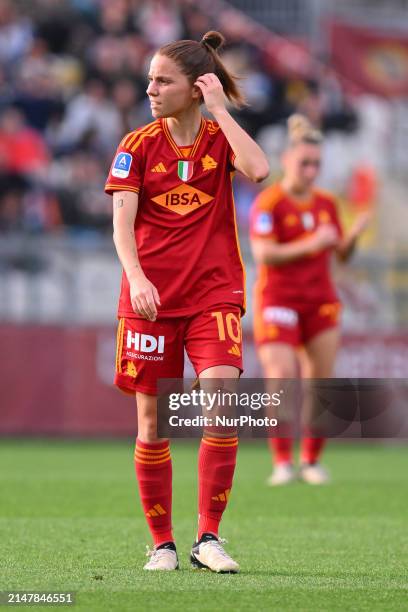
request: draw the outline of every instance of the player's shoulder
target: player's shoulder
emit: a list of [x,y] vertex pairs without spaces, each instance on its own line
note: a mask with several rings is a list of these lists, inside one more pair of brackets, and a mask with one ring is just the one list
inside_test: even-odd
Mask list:
[[219,125],[216,121],[206,118],[204,119],[205,123],[205,129],[207,133],[211,136],[217,135],[218,134],[223,135],[223,133]]
[[315,197],[319,203],[320,202],[326,204],[335,208],[337,208],[337,204],[338,200],[336,196],[332,193],[326,190],[319,187],[313,190]]
[[220,144],[225,144],[228,142],[226,137],[224,133],[219,125],[216,121],[206,118],[204,118],[204,130],[203,134],[207,141],[210,142]]
[[163,131],[161,123],[159,119],[145,125],[141,126],[130,132],[126,134],[120,143],[119,147],[133,153],[139,148],[142,143],[146,138],[153,139],[158,137]]
[[270,212],[274,210],[280,203],[285,201],[286,197],[280,183],[274,183],[267,187],[259,193],[255,201],[255,207],[261,210]]

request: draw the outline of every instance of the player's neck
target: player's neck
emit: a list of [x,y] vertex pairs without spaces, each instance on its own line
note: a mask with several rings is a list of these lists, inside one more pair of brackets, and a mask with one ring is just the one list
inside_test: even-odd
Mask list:
[[280,183],[283,190],[290,196],[297,200],[304,201],[309,200],[312,195],[312,189],[300,189],[290,180],[283,178]]
[[173,139],[178,146],[189,146],[194,142],[199,130],[201,124],[202,116],[198,107],[194,109],[190,109],[181,115],[174,117],[169,117],[165,120],[169,129]]

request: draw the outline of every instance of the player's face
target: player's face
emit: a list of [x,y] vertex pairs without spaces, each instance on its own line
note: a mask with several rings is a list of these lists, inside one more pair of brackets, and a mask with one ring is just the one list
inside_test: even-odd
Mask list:
[[171,117],[176,117],[187,110],[199,101],[200,94],[197,87],[193,86],[175,61],[163,55],[156,54],[151,61],[148,77],[149,84],[146,92],[150,101],[152,115],[156,118]]
[[285,175],[289,177],[296,187],[300,190],[307,190],[312,186],[318,176],[321,164],[321,151],[318,145],[304,143],[300,143],[286,152],[284,159],[284,165]]

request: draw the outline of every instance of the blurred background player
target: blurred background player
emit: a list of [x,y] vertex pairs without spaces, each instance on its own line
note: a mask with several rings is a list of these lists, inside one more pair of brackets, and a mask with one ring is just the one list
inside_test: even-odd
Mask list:
[[[315,183],[321,164],[322,135],[304,115],[296,114],[288,118],[288,139],[286,149],[282,157],[283,175],[281,180],[261,192],[254,202],[251,217],[251,236],[252,252],[258,268],[254,297],[254,335],[264,375],[266,379],[294,378],[300,375],[306,378],[328,378],[332,376],[339,340],[339,323],[341,307],[331,276],[331,257],[334,252],[340,262],[347,261],[370,218],[367,212],[360,213],[348,233],[344,236],[339,220],[334,197],[316,188]],[[311,425],[313,414],[305,421],[300,454],[299,477],[310,484],[322,484],[328,481],[328,473],[319,463],[325,440]],[[291,423],[282,419],[278,437],[268,438],[274,459],[274,470],[268,481],[271,485],[285,484],[294,480],[297,476],[293,465]],[[300,346],[303,350],[300,358]]]
[[[256,183],[268,175],[268,163],[261,149],[234,120],[226,109],[226,97],[236,105],[243,102],[234,80],[222,64],[216,51],[224,40],[221,34],[212,31],[204,35],[201,41],[183,40],[162,46],[151,60],[147,92],[155,121],[126,135],[119,146],[105,188],[114,198],[114,243],[124,270],[118,315],[119,319],[115,383],[122,389],[137,396],[138,432],[135,453],[135,465],[141,500],[154,543],[146,570],[173,570],[179,567],[172,529],[172,466],[168,439],[159,439],[157,428],[157,379],[183,377],[185,347],[199,380],[215,378],[238,378],[242,369],[242,338],[240,318],[244,308],[244,273],[237,238],[231,180],[234,168]],[[199,452],[199,516],[197,538],[190,553],[193,566],[220,572],[236,572],[239,566],[224,550],[218,536],[218,527],[231,490],[238,444],[236,431],[212,431],[205,429]],[[199,110],[203,101],[217,122],[205,119]]]

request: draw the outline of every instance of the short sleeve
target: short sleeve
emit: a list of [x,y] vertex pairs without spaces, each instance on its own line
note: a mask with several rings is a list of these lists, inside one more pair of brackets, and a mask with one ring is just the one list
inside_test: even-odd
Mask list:
[[128,151],[122,143],[126,140],[126,136],[118,147],[112,163],[108,177],[105,184],[105,192],[110,195],[117,191],[132,191],[138,193],[142,183],[142,168],[141,147],[139,147],[133,152]]
[[230,144],[223,133],[221,131],[221,134],[224,140],[224,153],[226,160],[227,168],[228,172],[235,171],[235,166],[234,164],[236,156]]
[[235,162],[236,156],[230,145],[229,144],[228,159],[229,163],[232,169],[235,169]]
[[342,238],[343,236],[343,228],[340,220],[338,208],[339,206],[338,201],[334,200],[331,200],[331,216],[333,225],[336,227],[339,237]]
[[261,192],[255,200],[252,206],[250,214],[250,236],[253,238],[276,238],[276,221],[273,209],[274,208],[268,205],[268,197],[265,192]]

